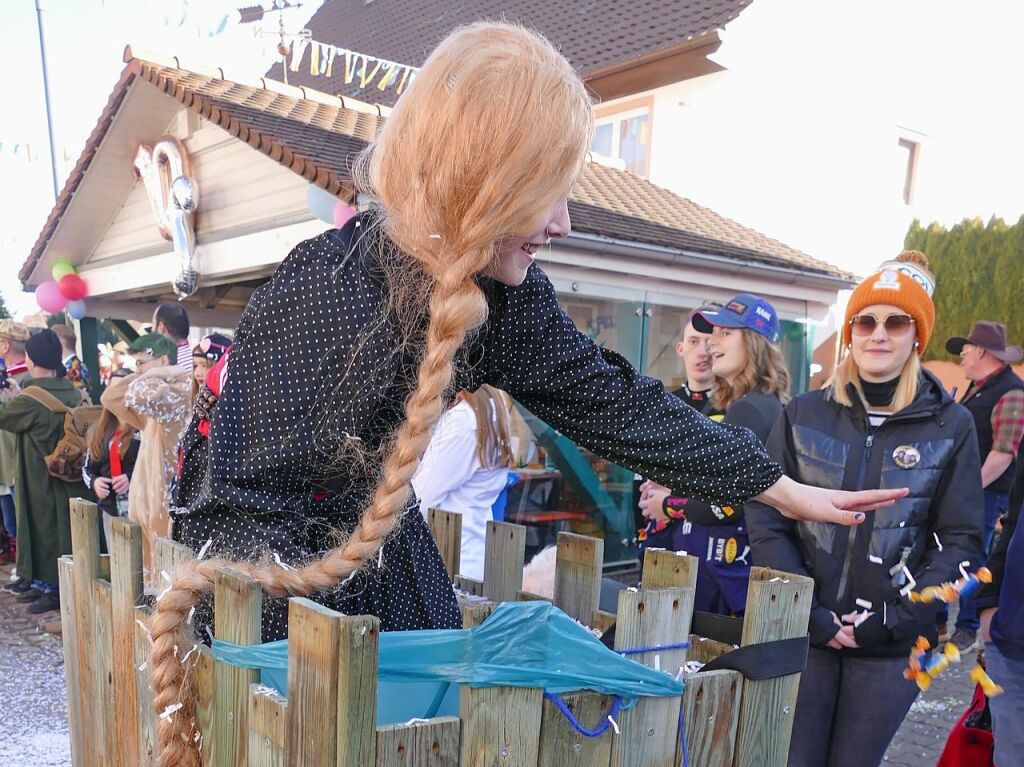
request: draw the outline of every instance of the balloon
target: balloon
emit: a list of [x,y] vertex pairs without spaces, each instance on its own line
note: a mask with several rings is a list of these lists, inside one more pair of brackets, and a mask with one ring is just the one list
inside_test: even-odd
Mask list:
[[61,311],[65,307],[67,300],[61,291],[57,283],[52,281],[48,281],[40,284],[35,291],[35,297],[40,308],[49,313],[56,313]]
[[68,302],[65,308],[66,313],[72,318],[76,320],[81,320],[87,315],[86,303],[82,300],[75,300]]
[[68,274],[76,274],[76,268],[66,260],[62,260],[54,263],[51,270],[51,275],[54,281],[59,281],[64,276]]
[[311,184],[307,190],[307,205],[311,213],[317,218],[329,224],[334,224],[334,212],[335,206],[338,202],[337,198],[314,184]]
[[347,221],[357,213],[355,209],[340,201],[336,203],[333,212],[333,223],[336,228],[342,228]]
[[58,282],[59,289],[62,295],[70,301],[79,301],[89,293],[85,282],[78,274],[65,274]]

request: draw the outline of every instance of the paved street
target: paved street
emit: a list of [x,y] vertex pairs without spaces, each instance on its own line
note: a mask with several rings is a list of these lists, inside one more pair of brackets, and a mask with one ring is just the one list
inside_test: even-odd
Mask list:
[[[66,767],[71,765],[67,728],[61,638],[43,631],[42,625],[57,618],[58,613],[46,613],[41,620],[28,614],[23,605],[17,604],[11,594],[0,591],[0,707],[7,737],[4,747],[3,767]],[[934,767],[950,728],[963,712],[973,688],[967,676],[974,660],[972,654],[961,664],[939,678],[929,692],[919,696],[886,755],[886,764],[895,767]],[[0,570],[0,582],[8,583],[11,568],[3,566]]]

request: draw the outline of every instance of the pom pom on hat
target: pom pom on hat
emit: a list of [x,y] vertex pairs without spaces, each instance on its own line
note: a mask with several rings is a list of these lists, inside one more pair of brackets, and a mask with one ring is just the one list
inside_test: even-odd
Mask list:
[[894,260],[883,263],[877,272],[867,278],[855,288],[847,305],[843,332],[843,344],[847,346],[852,342],[851,319],[869,305],[882,304],[897,306],[905,311],[914,319],[918,354],[922,354],[930,339],[935,323],[935,309],[930,295],[936,282],[928,269],[927,257],[919,251],[904,251]]

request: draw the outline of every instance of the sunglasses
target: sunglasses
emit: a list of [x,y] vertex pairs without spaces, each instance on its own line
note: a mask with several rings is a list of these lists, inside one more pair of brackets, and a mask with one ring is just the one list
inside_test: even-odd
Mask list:
[[[893,314],[886,317],[882,322],[887,334],[896,336],[905,334],[913,327],[914,321],[911,316],[904,314]],[[878,318],[872,315],[857,315],[849,320],[853,334],[863,336],[871,335],[875,330],[879,322]]]

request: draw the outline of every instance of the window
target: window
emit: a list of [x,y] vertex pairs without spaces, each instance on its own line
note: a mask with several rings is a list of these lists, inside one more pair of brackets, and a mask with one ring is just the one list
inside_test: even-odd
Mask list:
[[595,132],[590,151],[606,158],[621,160],[625,168],[638,176],[647,177],[650,171],[652,99],[647,98],[617,105],[607,110],[598,110],[595,114]]
[[904,204],[909,205],[913,204],[914,199],[916,175],[918,161],[920,150],[920,143],[906,138],[902,138],[898,140],[900,148],[907,151],[906,163],[904,176],[903,193]]

